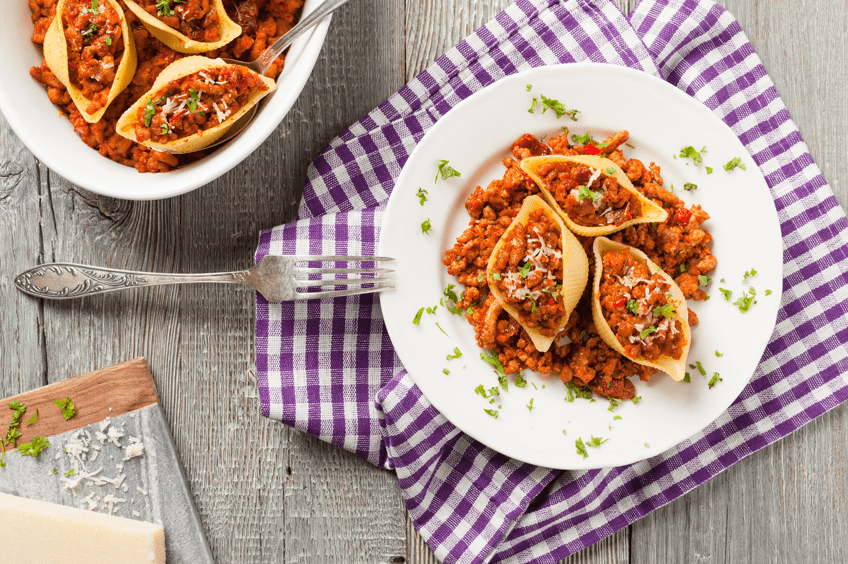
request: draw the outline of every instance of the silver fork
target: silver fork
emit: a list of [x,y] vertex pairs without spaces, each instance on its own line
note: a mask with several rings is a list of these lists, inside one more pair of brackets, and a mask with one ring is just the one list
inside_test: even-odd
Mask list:
[[[45,264],[25,271],[16,277],[15,284],[18,289],[36,297],[54,299],[69,299],[138,287],[193,283],[216,283],[239,284],[251,287],[271,302],[336,297],[378,292],[394,288],[393,270],[384,268],[363,268],[361,263],[381,263],[395,259],[384,257],[343,256],[265,256],[259,264],[248,270],[222,273],[186,274],[166,274],[129,271],[66,263]],[[333,268],[298,266],[303,263],[339,263],[360,263],[359,267]],[[357,278],[313,278],[324,274],[345,275],[364,275]],[[357,286],[345,289],[321,290],[327,286]]]

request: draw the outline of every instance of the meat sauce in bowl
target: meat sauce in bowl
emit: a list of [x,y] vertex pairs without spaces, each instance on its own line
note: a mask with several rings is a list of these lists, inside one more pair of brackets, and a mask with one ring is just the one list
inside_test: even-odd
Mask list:
[[[538,351],[521,325],[500,307],[488,288],[485,275],[486,265],[497,241],[510,225],[526,197],[539,191],[535,183],[522,172],[516,159],[549,154],[586,154],[585,147],[570,145],[566,134],[548,139],[546,144],[527,133],[515,142],[512,150],[514,158],[504,158],[505,173],[502,178],[494,180],[485,188],[477,187],[465,202],[470,218],[469,226],[445,254],[444,264],[465,288],[457,305],[467,310],[466,319],[474,327],[478,345],[497,356],[508,375],[527,369],[558,376],[563,382],[591,390],[596,395],[617,399],[632,399],[637,393],[632,377],[647,381],[654,375],[656,369],[637,364],[604,343],[593,324],[589,287],[549,350],[544,353]],[[622,169],[640,193],[666,210],[669,216],[665,222],[633,225],[610,235],[611,239],[640,249],[655,263],[671,275],[688,300],[704,300],[707,294],[699,287],[698,276],[708,274],[717,264],[708,246],[713,237],[701,226],[710,216],[698,206],[687,207],[685,203],[664,188],[659,166],[652,163],[648,166],[636,159],[626,159],[620,146],[628,140],[626,133],[618,133],[605,140],[604,155]],[[578,236],[589,259],[591,279],[594,275],[593,238]],[[697,316],[689,309],[689,325],[697,325]]]

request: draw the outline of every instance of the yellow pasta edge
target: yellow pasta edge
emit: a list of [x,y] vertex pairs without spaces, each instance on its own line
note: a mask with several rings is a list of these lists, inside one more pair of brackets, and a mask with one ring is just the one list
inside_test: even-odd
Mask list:
[[221,28],[221,38],[214,42],[201,42],[191,39],[179,31],[169,26],[143,9],[135,0],[124,0],[127,6],[140,20],[145,27],[153,36],[173,50],[187,54],[197,54],[221,48],[241,35],[242,29],[239,25],[229,18],[221,0],[213,0],[213,6],[218,15]]
[[86,98],[79,89],[71,84],[69,76],[67,45],[61,20],[61,15],[64,10],[65,0],[59,0],[56,6],[56,14],[45,36],[43,47],[44,58],[47,65],[60,82],[65,86],[72,100],[82,116],[89,123],[96,123],[102,118],[112,101],[127,87],[134,77],[137,65],[137,55],[134,40],[124,13],[117,0],[103,0],[117,11],[121,19],[121,27],[124,43],[124,53],[119,64],[105,105],[93,114],[88,113],[85,108],[89,105],[91,99]]
[[[615,162],[603,157],[591,155],[568,156],[558,155],[545,155],[525,158],[521,161],[520,165],[523,171],[537,184],[547,201],[563,219],[566,224],[573,232],[586,237],[594,237],[608,235],[640,223],[660,223],[667,220],[668,214],[661,206],[643,196],[633,185],[622,169]],[[583,164],[602,171],[611,168],[616,169],[615,178],[622,187],[636,195],[642,206],[642,213],[640,217],[629,220],[618,226],[612,225],[588,227],[575,223],[560,206],[553,195],[547,189],[537,171],[545,162],[570,162]]]
[[521,322],[516,308],[506,303],[503,294],[490,276],[500,250],[505,246],[507,235],[520,223],[526,224],[531,212],[540,209],[559,226],[562,238],[563,296],[565,313],[559,325],[557,333],[563,329],[582,295],[588,282],[588,258],[582,246],[573,234],[567,229],[558,215],[537,195],[526,197],[521,208],[513,221],[494,247],[487,266],[487,278],[490,290],[504,310],[523,326],[539,353],[548,351],[556,336],[550,337],[544,336],[538,329],[525,327]]
[[[595,259],[595,272],[592,295],[592,309],[593,321],[600,336],[606,344],[627,358],[638,364],[655,368],[666,373],[676,381],[680,381],[685,377],[686,363],[691,343],[691,332],[688,320],[688,307],[683,292],[670,276],[662,270],[641,251],[633,247],[612,241],[604,237],[597,237],[593,244],[593,251]],[[618,340],[604,317],[600,303],[600,285],[603,273],[603,257],[606,253],[620,250],[628,250],[635,259],[641,263],[647,262],[649,271],[653,274],[658,272],[671,287],[671,291],[674,300],[680,304],[676,309],[672,319],[680,321],[683,327],[685,342],[680,360],[676,360],[666,355],[661,355],[659,359],[654,362],[641,358],[632,358],[624,354],[624,348]]]
[[[138,110],[154,97],[157,92],[169,82],[195,73],[207,69],[229,66],[229,64],[220,59],[211,59],[200,56],[189,56],[176,61],[164,69],[159,75],[150,90],[140,97],[138,101],[123,113],[116,125],[117,134],[138,143],[135,132],[135,122]],[[269,88],[268,90],[254,92],[249,98],[247,103],[223,122],[209,129],[177,140],[170,143],[159,143],[148,140],[140,143],[155,150],[177,153],[186,153],[198,151],[210,145],[219,139],[246,113],[265,96],[276,90],[276,84],[274,80],[264,76],[258,75]]]

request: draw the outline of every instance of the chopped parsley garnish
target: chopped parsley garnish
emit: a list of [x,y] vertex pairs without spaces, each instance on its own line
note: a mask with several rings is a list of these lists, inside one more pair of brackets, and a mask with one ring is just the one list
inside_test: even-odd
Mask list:
[[435,323],[435,324],[444,335],[449,337],[449,336],[440,326],[438,322]]
[[15,445],[17,439],[22,435],[18,428],[21,424],[23,416],[26,411],[27,406],[18,401],[11,401],[9,407],[14,413],[8,425],[8,431],[0,446],[0,468],[5,468],[5,447],[9,444]]
[[697,151],[693,146],[689,146],[681,148],[679,157],[684,158],[691,158],[696,165],[702,163],[702,154],[707,153],[706,147],[702,147],[701,151]]
[[602,193],[593,191],[588,187],[584,185],[581,185],[578,190],[578,202],[581,202],[585,199],[591,198],[594,203],[598,202],[602,197]]
[[449,283],[443,292],[444,297],[448,300],[446,304],[443,299],[442,302],[450,313],[457,315],[463,315],[463,310],[456,305],[461,299],[454,291],[455,285]]
[[428,234],[431,229],[431,223],[429,218],[422,222],[421,227],[422,233],[427,234]]
[[636,300],[635,299],[631,299],[626,302],[626,307],[631,313],[636,314],[638,313],[638,304]]
[[489,273],[492,278],[497,281],[501,281],[502,278],[501,277],[499,273],[493,272],[491,272]]
[[575,442],[576,449],[576,453],[583,456],[584,459],[588,458],[588,453],[585,446],[581,438],[577,438]]
[[523,265],[519,271],[519,275],[520,273],[521,277],[526,279],[529,274],[530,270],[533,268],[533,264],[531,262],[527,262],[524,266]]
[[579,338],[581,342],[583,342],[587,341],[589,338],[588,333],[584,330],[580,332]]
[[427,191],[422,189],[423,188],[419,188],[416,195],[419,199],[420,204],[422,207],[427,200]]
[[481,383],[475,389],[475,394],[479,395],[485,399],[489,399],[499,395],[499,390],[497,386],[492,387],[487,390]]
[[21,455],[36,457],[40,455],[43,450],[50,446],[50,444],[44,436],[34,436],[30,443],[21,444],[18,449]]
[[642,331],[640,333],[640,338],[643,340],[649,335],[657,331],[656,327],[652,325],[646,328]]
[[716,357],[723,357],[723,353],[720,353],[717,349],[715,352]]
[[145,127],[150,127],[151,121],[155,114],[154,102],[152,99],[147,102],[145,106],[144,123]]
[[81,31],[81,34],[84,40],[85,41],[89,40],[91,35],[92,35],[96,32],[98,28],[96,24],[92,23],[89,28],[86,29]]
[[711,278],[704,275],[699,275],[698,277],[698,281],[699,287],[705,287],[710,283],[711,279]]
[[449,375],[450,373],[450,371],[446,368],[444,368],[442,372],[446,375]]
[[430,307],[428,307],[426,308],[426,312],[431,315],[434,315],[438,307],[438,305]]
[[773,292],[769,289],[766,289],[765,292],[765,296],[771,295],[772,293]]
[[502,364],[497,356],[493,354],[485,352],[481,352],[480,355],[481,359],[488,363],[496,369],[495,371],[498,377],[499,383],[504,390],[508,391],[508,381]]
[[438,180],[440,175],[441,175],[442,180],[446,180],[451,177],[461,177],[461,173],[460,173],[450,166],[448,160],[440,160],[437,164],[438,170],[434,182],[435,184]]
[[523,388],[527,385],[527,381],[523,378],[523,372],[522,372],[515,378],[514,383],[518,388]]
[[613,420],[615,421],[616,420],[621,420],[622,418],[621,416],[617,415],[615,415]]
[[530,301],[531,305],[531,310],[532,314],[538,314],[539,312],[535,301],[533,300]]
[[706,171],[708,175],[713,173],[713,168],[708,166],[705,166]]
[[755,293],[753,287],[748,290],[752,293],[744,292],[743,295],[732,304],[738,307],[740,312],[744,313],[748,311],[752,304],[757,303],[754,301]]
[[691,383],[691,377],[689,372],[685,372],[684,378],[681,380],[685,383]]
[[613,412],[615,408],[619,407],[619,400],[617,400],[613,398],[609,398],[609,402],[608,411]]
[[63,474],[66,478],[75,474],[75,469],[70,469],[70,470]]
[[615,176],[617,172],[615,168],[610,167],[604,170],[604,171],[606,175],[610,177]]
[[92,7],[88,10],[87,11],[91,13],[96,14],[99,10],[99,5],[98,0],[92,0]]
[[595,437],[590,434],[590,440],[585,443],[587,447],[597,448],[601,445],[608,441],[610,439],[606,439]]
[[723,381],[724,380],[720,377],[718,372],[715,372],[710,380],[708,384],[709,389],[711,389],[719,382]]
[[653,310],[653,317],[660,317],[671,318],[675,313],[674,309],[673,304],[667,304],[655,307]]
[[425,310],[423,306],[416,314],[413,320],[413,324],[417,326],[420,324],[420,321]]
[[455,347],[453,354],[448,354],[446,358],[447,360],[451,360],[456,359],[462,357],[462,354],[458,347]]
[[683,189],[686,191],[696,190],[698,187],[698,186],[692,183],[685,183]]
[[697,362],[693,365],[690,364],[690,368],[697,368],[697,369],[703,377],[704,376],[706,375],[706,371],[701,364],[700,361],[695,361]]
[[38,409],[36,409],[35,414],[35,415],[26,422],[26,426],[28,426],[32,425],[36,423],[38,419]]
[[111,36],[107,36],[105,39],[105,42],[107,46],[111,46],[112,44],[112,38]]
[[688,266],[684,263],[679,266],[679,271],[682,273],[686,272],[688,270]]
[[573,143],[576,145],[584,146],[588,146],[592,140],[590,133],[588,131],[583,135],[579,135],[573,134],[571,138]]
[[720,292],[724,295],[725,301],[729,302],[732,294],[732,291],[727,289],[719,288]]
[[577,386],[571,382],[567,382],[565,383],[568,393],[564,401],[571,403],[574,402],[575,398],[592,399],[592,392],[587,388],[582,388]]
[[537,106],[539,102],[537,98],[533,97],[531,104],[531,106],[527,111],[532,114]]
[[482,282],[484,281],[484,277],[482,273],[478,273],[478,277],[477,278],[478,282]]
[[531,413],[534,408],[533,406],[534,398],[531,398],[530,402],[526,406],[528,409]]
[[564,430],[563,428],[562,433],[565,436],[567,436],[567,432],[565,428]]
[[192,88],[189,88],[189,92],[190,98],[186,103],[186,105],[192,113],[201,113],[197,108],[200,97],[200,95],[198,91]]
[[157,16],[173,16],[175,12],[171,9],[169,0],[157,0],[156,4],[157,12]]
[[756,269],[752,269],[750,271],[746,271],[743,276],[743,283],[747,278],[755,276],[757,273]]
[[65,419],[68,420],[72,418],[76,413],[76,409],[72,400],[68,396],[64,399],[58,399],[54,401],[54,405],[60,408]]
[[497,410],[493,409],[484,409],[484,412],[489,415],[495,419],[498,419],[499,413]]
[[642,399],[641,396],[637,396],[633,398],[632,399],[631,401],[635,404],[636,404],[640,403]]
[[167,123],[164,123],[160,124],[160,134],[163,135],[167,134],[169,131],[169,127]]
[[741,168],[742,170],[746,170],[746,167],[739,157],[735,157],[726,164],[723,167],[725,171],[730,171],[736,168]]
[[528,84],[527,84],[526,88],[527,92],[530,92],[532,89],[532,85]]
[[562,103],[557,100],[548,98],[541,94],[542,114],[543,114],[549,109],[553,110],[556,114],[558,119],[566,115],[573,121],[577,121],[576,115],[581,112],[577,110],[567,110]]

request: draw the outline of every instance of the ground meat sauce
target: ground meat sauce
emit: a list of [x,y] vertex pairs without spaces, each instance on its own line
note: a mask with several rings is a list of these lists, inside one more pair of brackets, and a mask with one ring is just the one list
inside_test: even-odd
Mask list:
[[599,296],[602,313],[629,358],[655,361],[663,355],[679,360],[686,343],[682,325],[679,320],[673,318],[677,305],[671,295],[671,285],[658,273],[651,274],[646,263],[638,263],[628,250],[608,252],[603,256],[603,274],[600,285]]
[[[30,71],[31,76],[46,87],[49,99],[65,113],[82,140],[105,157],[127,166],[134,167],[140,172],[166,172],[200,159],[209,153],[204,151],[179,156],[164,152],[156,151],[118,135],[115,130],[116,121],[131,105],[150,89],[159,73],[172,62],[184,56],[170,49],[150,35],[135,15],[120,1],[137,49],[138,68],[132,82],[109,106],[101,120],[93,124],[86,122],[75,106],[65,88],[52,73],[44,62]],[[241,35],[222,49],[205,53],[209,58],[223,57],[248,61],[256,58],[273,42],[293,27],[305,0],[243,0],[226,3],[227,13],[244,30]],[[34,27],[32,42],[43,45],[45,34],[55,15],[57,0],[29,0]],[[281,72],[285,57],[281,56],[266,74],[275,79]]]
[[254,92],[269,88],[256,74],[236,65],[207,69],[170,82],[155,94],[147,104],[139,108],[135,129],[136,137],[140,142],[150,139],[158,143],[167,143],[208,129],[218,125],[237,112]]
[[[521,171],[515,159],[546,154],[579,155],[586,154],[586,147],[569,145],[567,133],[543,143],[532,135],[523,135],[512,147],[513,158],[504,159],[505,173],[502,179],[493,180],[486,188],[477,187],[465,202],[471,220],[469,226],[446,253],[444,264],[466,289],[457,305],[467,310],[466,318],[474,328],[478,345],[495,353],[509,375],[525,369],[556,375],[564,382],[587,388],[597,395],[617,399],[631,399],[636,396],[631,376],[646,381],[656,372],[653,368],[636,364],[606,345],[598,334],[592,319],[590,285],[549,351],[542,353],[536,350],[523,328],[501,308],[488,290],[485,269],[494,246],[517,214],[525,197],[539,192],[536,184]],[[698,206],[687,208],[681,200],[664,189],[659,167],[652,163],[647,167],[639,160],[625,158],[620,148],[630,138],[625,130],[605,140],[607,146],[600,149],[603,154],[621,167],[639,192],[668,211],[668,218],[665,223],[635,225],[609,236],[613,240],[638,248],[674,278],[688,300],[704,300],[707,294],[699,287],[698,276],[708,274],[717,264],[708,246],[712,236],[700,227],[710,216]],[[590,266],[590,281],[594,275],[593,238],[578,237],[587,253]],[[697,325],[697,315],[689,308],[689,324]]]
[[190,39],[200,42],[213,42],[219,40],[221,36],[221,27],[219,18],[211,0],[137,0],[138,4],[147,12],[160,20],[166,25],[180,32]]
[[625,222],[641,215],[641,204],[637,196],[620,185],[614,176],[580,163],[550,162],[541,166],[538,172],[548,190],[566,214],[578,225],[589,226],[621,225]]
[[70,81],[90,103],[86,108],[86,113],[93,114],[106,105],[124,50],[120,16],[116,10],[104,0],[65,0],[62,22],[67,48],[69,77]]
[[557,333],[565,313],[562,294],[562,235],[556,222],[549,218],[542,209],[531,212],[526,224],[518,223],[506,236],[505,244],[499,251],[491,276],[495,285],[503,292],[504,301],[518,310],[520,321],[526,327],[538,329],[543,336],[552,337]]

